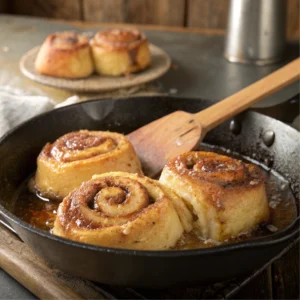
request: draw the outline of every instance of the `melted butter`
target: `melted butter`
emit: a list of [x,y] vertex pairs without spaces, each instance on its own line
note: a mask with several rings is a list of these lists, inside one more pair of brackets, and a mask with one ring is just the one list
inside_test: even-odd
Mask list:
[[[227,241],[223,243],[231,243],[259,237],[269,235],[273,233],[270,229],[282,230],[288,226],[297,216],[297,211],[296,202],[286,180],[277,173],[273,171],[268,171],[263,170],[266,181],[266,189],[271,212],[270,226],[260,225],[255,231],[250,234],[245,234],[233,240]],[[14,214],[24,221],[39,229],[50,231],[53,227],[59,202],[51,201],[49,199],[40,197],[30,192],[28,188],[28,180],[26,180],[15,193],[15,203]],[[183,234],[173,249],[176,250],[205,248],[217,246],[220,244],[210,240],[204,240],[194,231]],[[217,153],[230,156],[241,159],[242,158],[231,154],[226,150],[205,145],[200,148],[204,151],[213,151]],[[250,163],[255,163],[252,159]]]
[[31,193],[28,188],[28,181],[25,181],[17,192],[16,195],[16,199],[14,213],[19,218],[33,226],[45,230],[50,231],[53,227],[59,203],[60,202],[51,201],[46,198],[40,197],[36,194]]

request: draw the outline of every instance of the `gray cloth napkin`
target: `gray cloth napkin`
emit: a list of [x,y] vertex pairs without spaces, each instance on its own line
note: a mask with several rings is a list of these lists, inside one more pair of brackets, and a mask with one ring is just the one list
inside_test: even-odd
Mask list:
[[49,98],[45,96],[39,95],[27,95],[24,91],[6,86],[0,87],[0,137],[12,128],[29,119],[35,116],[44,112],[49,111],[55,108],[79,102],[79,98],[77,96],[73,96],[67,99],[63,102],[55,106],[55,102]]

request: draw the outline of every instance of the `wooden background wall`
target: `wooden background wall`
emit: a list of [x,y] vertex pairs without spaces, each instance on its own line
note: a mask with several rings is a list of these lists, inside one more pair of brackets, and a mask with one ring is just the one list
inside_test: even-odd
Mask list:
[[[195,27],[209,29],[217,29],[224,30],[226,26],[228,7],[229,0],[0,0],[0,11],[9,13],[72,20],[94,21],[101,22],[111,22],[116,23],[121,22],[141,24],[154,24],[176,26]],[[287,2],[287,35],[289,39],[299,39],[299,12],[300,8],[299,4],[300,0],[281,0]]]

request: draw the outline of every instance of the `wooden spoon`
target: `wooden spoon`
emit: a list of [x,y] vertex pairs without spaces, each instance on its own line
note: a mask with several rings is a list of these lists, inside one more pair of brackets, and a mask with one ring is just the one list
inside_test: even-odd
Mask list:
[[146,125],[129,134],[128,137],[140,158],[143,165],[145,174],[151,177],[157,175],[162,169],[169,159],[171,159],[182,153],[190,151],[196,147],[204,137],[206,133],[226,120],[245,110],[254,104],[260,101],[300,78],[300,57],[290,63],[269,75],[245,88],[233,95],[195,114],[188,113],[183,111],[177,111],[165,116]]

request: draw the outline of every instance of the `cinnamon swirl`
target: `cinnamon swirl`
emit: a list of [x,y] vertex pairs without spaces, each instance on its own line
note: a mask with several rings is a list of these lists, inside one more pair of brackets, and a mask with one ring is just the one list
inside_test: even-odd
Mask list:
[[85,243],[109,247],[148,250],[162,250],[167,249],[173,246],[183,233],[183,227],[174,207],[172,196],[175,193],[166,193],[159,182],[140,175],[121,172],[113,172],[94,176],[92,180],[85,182],[78,188],[71,192],[63,201],[59,206],[56,220],[54,225],[53,234],[73,240],[79,241]]
[[239,160],[209,152],[188,152],[170,161],[163,171],[160,178],[160,182],[171,188],[190,205],[195,217],[194,227],[200,234],[204,238],[209,238],[218,241],[230,239],[235,237],[242,233],[248,232],[255,228],[259,223],[268,221],[269,217],[269,208],[265,188],[263,175],[258,166],[251,164],[247,164]]
[[35,187],[41,194],[50,198],[60,200],[84,181],[91,179],[92,175],[113,171],[122,171],[142,174],[141,165],[133,147],[124,135],[111,132],[81,130],[79,131],[66,134],[58,139],[53,143],[46,144],[39,155],[37,161],[37,171],[35,177]]
[[48,36],[39,50],[35,63],[36,70],[41,73],[46,75],[65,78],[82,78],[90,76],[93,73],[94,69],[88,38],[82,35],[71,32],[58,32]]
[[151,60],[149,47],[147,38],[139,30],[127,30],[113,29],[111,30],[98,32],[91,41],[92,50],[96,71],[101,75],[119,76],[128,74],[142,70],[149,66]]

